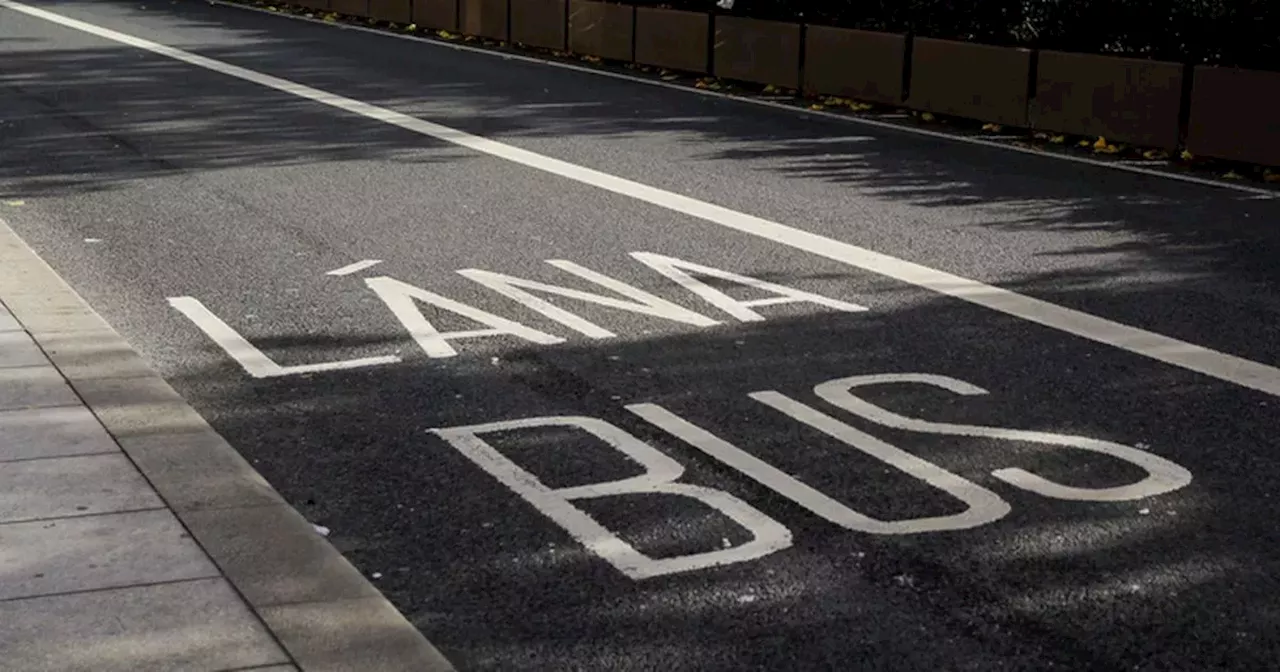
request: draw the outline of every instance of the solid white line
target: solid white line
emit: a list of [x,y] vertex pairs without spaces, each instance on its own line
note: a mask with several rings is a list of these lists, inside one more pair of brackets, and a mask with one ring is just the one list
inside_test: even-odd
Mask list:
[[330,276],[343,276],[350,275],[355,273],[372,267],[383,262],[382,260],[370,259],[366,259],[325,273]]
[[[510,60],[537,64],[679,91],[836,120],[943,140],[1010,151],[1050,159],[1070,162],[1251,194],[1266,199],[1280,199],[1280,191],[1273,189],[1147,167],[1161,164],[1157,161],[1102,160],[1090,157],[1055,152],[997,142],[990,137],[975,137],[925,129],[920,127],[837,113],[824,110],[815,110],[774,100],[744,96],[730,92],[694,88],[686,85],[569,63],[536,56],[496,51],[492,49],[346,23],[332,23],[315,18],[280,12],[223,0],[206,0],[208,4],[249,11],[346,30],[350,30]],[[908,114],[893,114],[897,118],[908,119]]]
[[9,0],[0,0],[0,6],[107,39],[362,116],[456,145],[642,201],[894,279],[1169,364],[1280,397],[1280,369],[1074,310],[806,231],[494,141],[387,109],[94,25]]

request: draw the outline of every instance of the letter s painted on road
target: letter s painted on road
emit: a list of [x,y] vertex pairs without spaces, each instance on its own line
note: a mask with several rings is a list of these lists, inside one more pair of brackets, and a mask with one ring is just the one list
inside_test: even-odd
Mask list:
[[1186,486],[1192,481],[1192,474],[1180,465],[1148,452],[1113,442],[1077,436],[1024,430],[933,422],[902,416],[870,403],[854,395],[851,389],[870,385],[911,383],[935,386],[960,395],[970,396],[989,394],[986,390],[961,380],[934,374],[909,373],[854,376],[828,381],[813,388],[817,395],[833,405],[883,426],[921,433],[1030,442],[1090,451],[1123,460],[1146,471],[1148,476],[1136,483],[1108,488],[1083,488],[1059,484],[1019,468],[1004,468],[992,472],[993,476],[1008,484],[1046,497],[1064,500],[1110,502],[1134,500],[1168,493]]

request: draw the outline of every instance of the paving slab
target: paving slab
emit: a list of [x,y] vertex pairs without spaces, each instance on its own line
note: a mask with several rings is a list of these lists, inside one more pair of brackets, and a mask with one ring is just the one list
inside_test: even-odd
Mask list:
[[163,510],[154,510],[0,525],[0,579],[0,600],[220,576],[218,570],[170,512]]
[[160,508],[165,505],[123,454],[106,454],[0,463],[0,523]]
[[224,579],[199,580],[0,602],[0,657],[4,669],[30,672],[218,672],[290,662],[284,652]]
[[0,411],[0,462],[46,457],[66,457],[80,454],[113,453],[120,450],[89,410],[81,405],[49,408],[30,408],[20,411]]
[[102,427],[90,411],[82,406],[68,406],[6,411],[0,411],[0,462],[6,461],[118,452],[119,448]]
[[31,366],[16,368],[0,368],[0,411],[6,410],[75,405],[79,400],[58,371],[51,366]]
[[4,305],[0,305],[0,333],[5,332],[22,330],[21,326]]
[[45,365],[48,361],[40,349],[27,333],[20,331],[0,332],[0,368],[27,367]]

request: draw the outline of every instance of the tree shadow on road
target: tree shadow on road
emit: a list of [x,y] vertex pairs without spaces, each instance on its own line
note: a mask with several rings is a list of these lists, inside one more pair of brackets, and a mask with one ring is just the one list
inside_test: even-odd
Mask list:
[[[824,119],[526,63],[189,2],[134,8],[131,3],[105,2],[120,29],[159,17],[180,26],[173,43],[198,53],[721,204],[845,239],[867,238],[885,252],[939,257],[952,248],[994,260],[991,268],[1035,268],[1020,275],[984,268],[956,270],[1074,307],[1105,285],[1117,305],[1092,308],[1121,320],[1140,315],[1143,326],[1188,337],[1189,322],[1167,305],[1160,310],[1125,297],[1127,283],[1163,277],[1185,289],[1177,303],[1195,302],[1216,323],[1243,321],[1263,328],[1280,322],[1276,259],[1280,257],[1280,200],[1259,197]],[[281,93],[123,47],[57,48],[40,38],[7,45],[1,83],[6,124],[0,127],[0,192],[14,198],[109,188],[143,178],[241,168],[290,167],[301,169],[322,163],[371,161],[438,162],[442,169],[473,156],[462,149]],[[1238,350],[1231,333],[1194,335],[1214,346],[1259,358],[1273,353]],[[80,2],[50,3],[73,13]],[[575,137],[605,140],[603,144],[574,142]]]
[[[1279,463],[1270,449],[1276,421],[1267,396],[985,312],[957,301],[939,298],[899,309],[856,314],[772,313],[769,320],[645,338],[622,338],[533,348],[477,341],[455,360],[412,359],[392,367],[253,382],[229,364],[172,382],[304,515],[333,529],[332,541],[366,573],[379,572],[379,587],[463,669],[1016,669],[1262,669],[1275,659],[1277,533],[1267,512]],[[688,468],[681,481],[725,489],[792,529],[795,546],[760,560],[633,583],[429,431],[435,428],[550,415],[585,415],[605,419],[662,450]],[[853,532],[831,524],[627,412],[625,403],[656,403],[859,511],[889,520],[956,513],[957,501],[745,396],[773,389],[995,491],[1013,507],[1004,519],[970,530],[896,537]],[[866,399],[900,413],[933,421],[1031,429],[1105,439],[1150,450],[1191,470],[1195,480],[1182,490],[1148,499],[1110,503],[1051,500],[999,483],[990,472],[1013,465],[1079,488],[1131,483],[1143,475],[1128,464],[1078,451],[1017,442],[936,436],[884,428],[829,406],[811,392],[819,382],[851,375],[911,372],[947,375],[985,388],[989,395],[962,397],[912,384],[868,388]],[[638,547],[655,555],[699,552],[746,540],[742,531],[705,508],[650,495],[579,503]],[[575,485],[633,475],[637,470],[604,445],[577,434],[516,434],[493,444],[550,484]],[[301,337],[262,345],[295,360],[333,356],[334,343]]]

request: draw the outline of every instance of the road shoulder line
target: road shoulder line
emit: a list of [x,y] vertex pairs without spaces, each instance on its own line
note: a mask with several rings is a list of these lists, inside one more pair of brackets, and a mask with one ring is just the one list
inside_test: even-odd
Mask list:
[[454,669],[443,656],[384,596],[289,504],[53,270],[4,221],[0,219],[0,299],[169,508],[303,672],[321,670],[448,672]]

